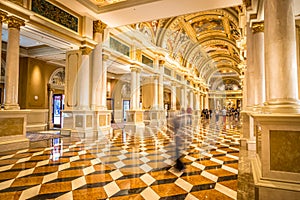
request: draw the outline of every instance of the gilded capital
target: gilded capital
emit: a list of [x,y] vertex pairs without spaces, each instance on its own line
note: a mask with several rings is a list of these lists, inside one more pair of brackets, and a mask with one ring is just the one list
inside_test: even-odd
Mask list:
[[159,65],[164,65],[165,64],[165,60],[159,60]]
[[107,27],[107,25],[101,21],[99,20],[95,21],[93,21],[93,30],[94,34],[95,32],[99,33],[103,33],[105,28]]
[[264,22],[256,22],[252,24],[252,32],[255,33],[264,32]]
[[20,27],[25,25],[25,21],[14,16],[11,16],[7,17],[7,21],[6,19],[8,26],[8,28],[13,28],[20,29]]
[[4,22],[5,21],[6,21],[8,13],[4,12],[0,10],[0,23]]
[[81,47],[80,50],[82,51],[82,55],[88,55],[92,52],[92,48],[88,47]]

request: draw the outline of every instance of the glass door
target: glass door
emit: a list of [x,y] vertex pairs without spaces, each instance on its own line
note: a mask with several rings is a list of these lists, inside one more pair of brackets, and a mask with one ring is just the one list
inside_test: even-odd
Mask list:
[[54,94],[53,97],[53,116],[52,120],[54,127],[61,128],[62,126],[62,115],[61,110],[63,110],[64,104],[64,95],[60,94]]
[[130,100],[123,100],[123,118],[125,122],[126,120],[126,111],[130,109]]

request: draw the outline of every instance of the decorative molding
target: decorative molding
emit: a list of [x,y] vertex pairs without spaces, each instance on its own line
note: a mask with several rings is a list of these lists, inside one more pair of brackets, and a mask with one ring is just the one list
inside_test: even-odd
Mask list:
[[264,22],[254,22],[252,25],[252,31],[255,35],[255,33],[264,32]]
[[96,20],[98,21],[93,21],[93,32],[96,33],[103,33],[105,29],[107,26],[108,25],[104,23],[100,20]]
[[247,7],[245,8],[251,7],[252,3],[251,0],[243,0],[243,4]]
[[23,0],[8,0],[11,2],[16,4],[20,6],[23,6],[24,3]]
[[21,26],[25,26],[25,21],[14,16],[10,16],[6,18],[8,19],[6,20],[8,24],[8,28],[15,28],[19,30]]
[[92,48],[88,47],[81,47],[80,50],[82,51],[82,55],[88,55],[92,52]]
[[78,18],[72,15],[58,7],[45,0],[32,0],[32,3],[31,10],[36,13],[59,24],[76,32],[78,32]]
[[0,10],[0,23],[5,22],[7,18],[8,13],[4,12]]

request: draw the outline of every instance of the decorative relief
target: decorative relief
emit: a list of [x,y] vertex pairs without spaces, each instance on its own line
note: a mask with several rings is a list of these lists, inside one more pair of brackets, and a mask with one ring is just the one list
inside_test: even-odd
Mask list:
[[99,20],[95,21],[93,23],[93,30],[94,34],[95,32],[99,33],[103,33],[105,29],[107,26],[106,24]]
[[78,127],[83,128],[83,124],[84,126],[83,121],[84,120],[82,115],[78,115],[76,116],[75,117],[75,127]]
[[264,32],[264,23],[262,22],[256,22],[252,24],[252,31],[253,33]]
[[80,50],[82,51],[82,55],[88,55],[92,52],[92,48],[86,47],[81,47]]
[[59,68],[53,72],[50,78],[49,84],[50,83],[51,85],[58,86],[64,86],[65,84],[65,72],[64,68]]
[[6,20],[8,24],[8,28],[13,28],[20,29],[20,26],[24,26],[25,25],[25,21],[18,18],[14,16],[10,16],[6,18],[8,19]]
[[199,21],[192,24],[191,24],[194,29],[195,29],[196,33],[202,32],[205,31],[224,31],[224,27],[222,19],[206,19]]
[[78,18],[70,14],[56,6],[45,0],[32,0],[32,5],[31,10],[36,13],[53,21],[59,24],[76,32],[78,32]]

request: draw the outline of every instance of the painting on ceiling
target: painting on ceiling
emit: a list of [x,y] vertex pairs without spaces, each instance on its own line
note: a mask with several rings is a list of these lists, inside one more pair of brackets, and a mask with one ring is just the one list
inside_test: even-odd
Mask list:
[[90,0],[98,6],[104,6],[117,3],[125,1],[128,1],[126,0]]
[[206,48],[207,53],[212,53],[218,51],[223,51],[224,53],[228,53],[228,47],[227,45],[219,44],[213,44],[215,45],[211,45],[207,47]]
[[206,19],[199,21],[192,24],[192,27],[195,29],[196,33],[206,31],[224,31],[224,27],[222,19]]

